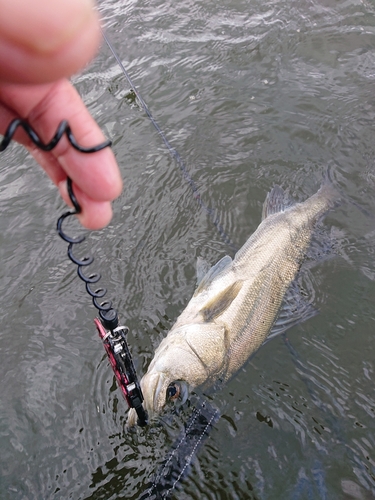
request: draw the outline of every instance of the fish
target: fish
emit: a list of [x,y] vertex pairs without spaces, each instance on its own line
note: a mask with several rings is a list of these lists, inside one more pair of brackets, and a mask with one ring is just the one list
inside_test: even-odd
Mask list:
[[[337,203],[337,193],[332,185],[326,183],[308,199],[300,203],[294,203],[280,186],[276,186],[268,193],[263,206],[262,221],[256,230],[236,253],[233,259],[227,255],[220,260],[201,277],[193,296],[167,335],[156,349],[147,371],[140,383],[144,399],[144,406],[151,420],[160,414],[169,400],[186,399],[191,391],[197,388],[207,390],[229,381],[258,349],[266,342],[279,315],[283,301],[299,271],[308,251],[316,223]],[[135,409],[129,409],[127,425],[131,428],[136,422]]]

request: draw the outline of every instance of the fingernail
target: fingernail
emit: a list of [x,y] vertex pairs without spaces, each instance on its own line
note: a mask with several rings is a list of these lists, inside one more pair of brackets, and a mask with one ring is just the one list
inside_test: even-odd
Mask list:
[[72,207],[72,204],[68,193],[67,186],[67,181],[65,180],[61,181],[60,181],[57,186],[61,197],[66,204],[70,207]]

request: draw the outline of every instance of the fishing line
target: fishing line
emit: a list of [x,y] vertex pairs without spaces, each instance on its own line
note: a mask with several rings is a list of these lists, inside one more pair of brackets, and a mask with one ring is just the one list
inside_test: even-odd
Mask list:
[[[202,445],[204,439],[208,437],[210,431],[219,418],[219,412],[211,407],[207,402],[201,402],[198,408],[194,408],[193,412],[184,430],[164,459],[149,488],[139,499],[162,498],[167,498],[175,488],[177,484],[183,477],[193,457],[197,452],[198,447]],[[212,221],[224,242],[233,249],[237,250],[221,224],[215,209],[207,205],[202,199],[197,185],[189,173],[185,163],[176,149],[172,147],[166,136],[153,116],[142,96],[136,87],[113,46],[103,29],[102,35],[139,103],[163,141],[171,156],[175,160],[191,189],[196,200]]]
[[168,498],[172,491],[183,478],[194,456],[202,446],[205,439],[207,439],[214,425],[219,419],[220,415],[218,409],[213,407],[208,401],[202,401],[198,407],[194,408],[192,414],[187,422],[184,430],[174,444],[162,463],[154,477],[149,488],[138,500],[155,499],[163,499]]
[[[193,457],[208,436],[213,426],[220,419],[219,411],[215,409],[204,400],[198,408],[194,408],[192,415],[182,435],[178,438],[165,458],[161,467],[156,474],[151,486],[145,496],[140,498],[152,498],[155,491],[157,498],[167,498],[186,473]],[[210,207],[202,200],[197,185],[190,175],[184,161],[176,149],[172,147],[166,136],[154,118],[145,101],[136,87],[109,39],[102,28],[102,35],[138,101],[154,127],[162,139],[171,156],[175,160],[192,191],[195,198],[203,210],[207,213],[220,235],[223,241],[235,251],[237,250],[221,224],[215,209]]]
[[171,156],[175,160],[181,171],[185,179],[188,183],[192,191],[195,198],[203,210],[207,213],[220,235],[223,241],[235,251],[237,250],[236,246],[232,243],[231,239],[225,231],[216,213],[216,209],[208,206],[202,199],[197,185],[190,175],[184,161],[176,149],[172,147],[166,136],[154,118],[149,108],[136,87],[113,46],[102,28],[102,35],[118,64],[126,79],[131,89],[136,96],[141,106],[156,130],[162,139]]

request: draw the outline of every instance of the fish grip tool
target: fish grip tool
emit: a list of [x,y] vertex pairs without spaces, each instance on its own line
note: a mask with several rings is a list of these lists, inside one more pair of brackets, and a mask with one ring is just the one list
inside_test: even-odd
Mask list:
[[[91,256],[78,259],[73,253],[73,247],[83,242],[86,237],[70,237],[63,229],[63,223],[66,218],[81,213],[81,208],[74,194],[71,180],[68,176],[67,181],[68,193],[74,209],[63,213],[57,221],[57,231],[60,237],[68,243],[68,257],[77,267],[77,273],[81,280],[85,282],[87,292],[92,298],[93,304],[98,310],[100,319],[94,319],[95,323],[118,383],[128,405],[136,410],[138,417],[138,425],[145,426],[148,420],[147,413],[142,406],[143,396],[126,338],[128,327],[119,327],[118,316],[110,301],[98,301],[104,298],[107,291],[104,287],[92,290],[91,286],[98,282],[102,276],[98,273],[84,274],[83,269],[93,263],[95,259]],[[48,143],[44,143],[28,122],[17,117],[8,126],[0,143],[0,152],[5,151],[19,127],[23,129],[33,144],[43,151],[51,151],[59,142],[65,133],[71,146],[82,153],[94,153],[112,145],[110,139],[92,147],[84,147],[78,144],[71,130],[69,123],[65,119],[60,123],[53,138]]]
[[110,362],[119,386],[130,408],[134,408],[138,416],[138,426],[145,426],[147,423],[147,414],[142,405],[143,400],[143,396],[126,338],[129,329],[125,326],[118,326],[112,330],[106,331],[101,321],[97,317],[94,321]]

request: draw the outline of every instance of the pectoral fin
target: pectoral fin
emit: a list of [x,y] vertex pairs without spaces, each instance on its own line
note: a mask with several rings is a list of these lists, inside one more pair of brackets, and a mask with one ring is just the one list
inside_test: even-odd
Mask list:
[[197,261],[196,267],[197,275],[197,286],[198,286],[207,274],[209,271],[211,267],[209,263],[204,259],[198,256]]
[[[225,269],[232,264],[232,258],[227,255],[218,262],[202,277],[201,276],[199,282],[198,280],[199,285],[196,290],[194,294],[195,296],[199,293],[204,289],[208,287],[215,277],[216,277]],[[201,262],[202,266],[205,265]]]
[[200,310],[205,322],[208,322],[213,320],[219,316],[230,306],[233,301],[237,296],[242,287],[243,281],[241,280],[235,282],[229,286],[221,292],[213,299]]

